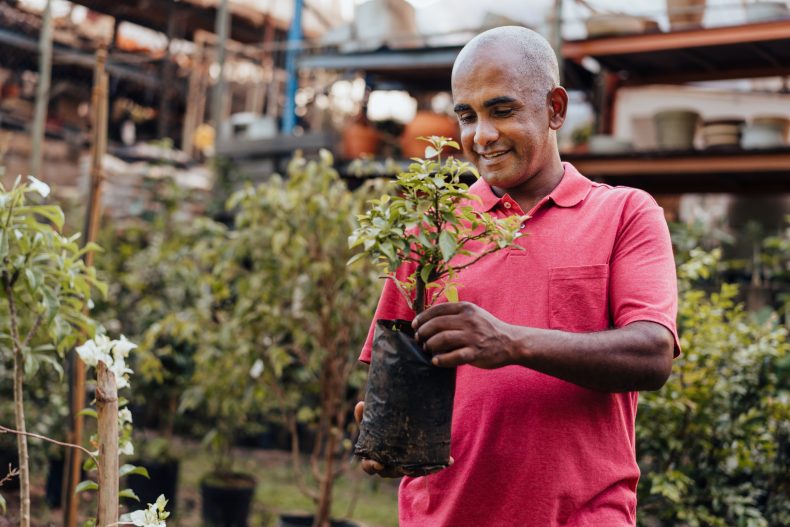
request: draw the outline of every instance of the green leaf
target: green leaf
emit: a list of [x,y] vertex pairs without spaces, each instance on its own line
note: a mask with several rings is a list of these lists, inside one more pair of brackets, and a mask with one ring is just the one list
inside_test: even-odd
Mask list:
[[81,411],[80,411],[78,415],[83,416],[92,417],[98,420],[98,416],[97,411],[91,408],[86,408]]
[[424,284],[428,284],[430,280],[430,276],[433,269],[433,265],[426,265],[421,268],[420,273],[420,277],[422,281]]
[[99,488],[98,484],[94,481],[90,480],[81,481],[77,486],[75,490],[75,494],[77,494],[85,491],[98,490]]
[[445,291],[445,295],[448,301],[448,302],[455,303],[459,300],[457,287],[453,285],[448,285]]
[[445,230],[440,233],[439,240],[439,245],[444,261],[447,262],[451,259],[455,252],[457,248],[457,243],[453,236],[449,231]]
[[6,501],[2,494],[0,494],[0,512],[1,510],[4,515],[7,511],[7,506]]
[[120,478],[131,474],[135,474],[143,476],[149,479],[151,478],[146,468],[141,466],[137,466],[130,464],[125,464],[120,467],[119,472]]
[[136,495],[132,489],[125,489],[121,491],[118,493],[119,498],[125,498],[134,500],[138,502],[140,502],[140,498]]
[[425,150],[425,154],[424,155],[426,159],[429,159],[434,157],[438,155],[439,151],[435,148],[432,146],[427,146]]

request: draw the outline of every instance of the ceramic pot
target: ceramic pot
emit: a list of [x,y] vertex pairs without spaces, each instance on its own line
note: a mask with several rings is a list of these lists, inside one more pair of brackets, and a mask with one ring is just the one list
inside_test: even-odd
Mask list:
[[741,135],[741,130],[744,123],[743,119],[718,119],[705,121],[702,127],[702,134],[704,143],[706,148],[732,148],[740,145]]
[[694,139],[696,128],[700,118],[698,113],[692,110],[677,109],[658,112],[654,116],[654,122],[658,147],[662,150],[691,150],[694,146]]
[[418,137],[427,137],[433,135],[453,138],[457,141],[460,136],[456,119],[447,115],[426,111],[418,111],[413,120],[405,126],[400,141],[402,157],[407,158],[418,157],[423,158],[427,142],[418,139]]
[[671,30],[680,30],[697,28],[701,26],[704,17],[705,5],[705,0],[666,0],[666,7]]
[[381,145],[381,138],[378,132],[370,123],[363,121],[357,121],[351,123],[345,127],[342,133],[342,154],[345,159],[355,159],[367,155],[371,156],[377,154]]
[[790,16],[790,12],[786,3],[777,1],[759,1],[745,4],[746,22],[753,23],[782,19]]

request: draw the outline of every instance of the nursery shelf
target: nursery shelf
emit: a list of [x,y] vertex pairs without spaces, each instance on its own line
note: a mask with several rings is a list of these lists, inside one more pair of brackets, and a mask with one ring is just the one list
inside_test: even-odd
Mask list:
[[656,193],[677,193],[690,192],[757,193],[790,192],[790,147],[765,150],[700,151],[668,152],[639,152],[612,155],[564,154],[563,159],[571,162],[587,177],[612,184],[622,184],[641,188]]

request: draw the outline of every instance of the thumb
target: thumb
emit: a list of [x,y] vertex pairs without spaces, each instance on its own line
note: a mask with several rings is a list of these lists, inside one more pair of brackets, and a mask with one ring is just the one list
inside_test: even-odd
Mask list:
[[354,409],[354,416],[357,424],[359,425],[361,422],[363,415],[364,408],[365,402],[361,401],[356,404],[356,405]]

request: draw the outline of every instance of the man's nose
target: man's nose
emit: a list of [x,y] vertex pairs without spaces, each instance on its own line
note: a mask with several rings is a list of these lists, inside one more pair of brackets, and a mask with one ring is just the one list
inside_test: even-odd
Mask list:
[[474,141],[477,145],[484,147],[497,140],[498,136],[498,131],[494,125],[489,121],[485,119],[479,119],[475,130]]

